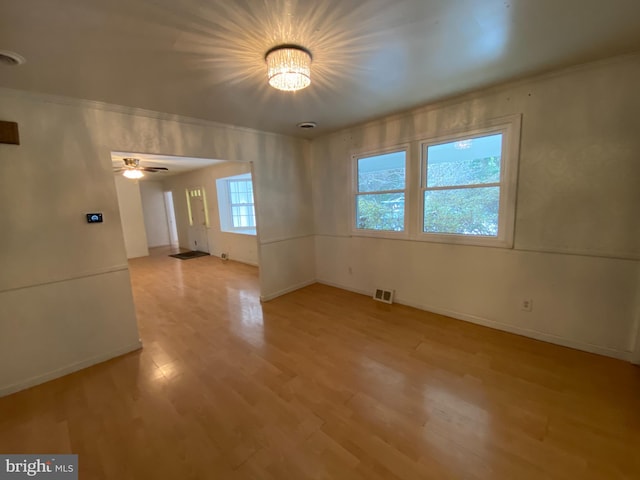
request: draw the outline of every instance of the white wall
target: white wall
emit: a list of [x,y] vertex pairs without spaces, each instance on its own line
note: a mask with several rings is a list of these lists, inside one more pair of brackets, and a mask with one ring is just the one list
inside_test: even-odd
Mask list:
[[[261,298],[264,302],[316,282],[315,241],[313,235],[304,235],[290,239],[278,239],[264,243],[262,252],[268,251],[270,255],[261,254],[260,259],[261,278],[273,287],[270,291],[262,292]],[[288,268],[287,264],[282,262],[285,258],[296,268]]]
[[[311,246],[296,237],[313,233],[309,199],[310,183],[305,155],[306,142],[276,135],[140,110],[0,89],[0,119],[19,122],[21,146],[0,145],[0,395],[5,394],[139,347],[134,306],[130,286],[127,260],[110,155],[110,151],[131,151],[255,162],[256,191],[264,198],[257,206],[265,238],[289,242],[289,251],[283,252],[270,243],[260,244],[260,255],[277,263],[290,281],[288,289],[312,280],[315,276],[295,263],[315,256]],[[270,295],[283,286],[262,268],[261,287],[263,294]],[[84,213],[102,211],[106,221],[101,224],[86,224]]]
[[[0,94],[0,118],[19,122],[20,146],[0,145],[0,330],[0,395],[12,392],[119,354],[140,348],[125,249],[109,150],[101,136],[118,122],[103,119],[90,109],[53,104],[20,93],[2,90]],[[105,223],[87,224],[84,215],[89,212],[103,212]]]
[[[636,320],[635,325],[635,347],[633,350],[631,357],[631,361],[635,364],[640,365],[640,267],[638,270],[638,276],[636,294],[636,311],[635,316]],[[633,337],[633,331],[632,334]]]
[[114,176],[115,181],[120,217],[124,239],[127,258],[134,258],[148,255],[147,240],[139,182],[135,180],[128,179],[119,174]]
[[170,240],[167,219],[167,215],[164,198],[164,188],[162,182],[148,179],[139,182],[141,201],[148,247],[166,246],[170,244]]
[[[589,351],[628,359],[634,347],[640,252],[640,223],[638,219],[640,166],[638,125],[640,68],[639,57],[631,55],[476,93],[336,133],[312,142],[313,193],[317,279],[326,283],[369,294],[378,286],[395,289],[398,302]],[[420,154],[416,139],[432,137],[499,117],[521,113],[523,119],[514,249],[501,249],[357,237],[351,235],[350,203],[350,153],[410,141],[414,160]],[[520,302],[527,297],[533,299],[533,312],[520,311]]]
[[[290,162],[288,149],[279,149],[271,168],[259,163],[254,164],[254,176],[255,198],[258,214],[258,230],[260,246],[259,254],[261,283],[269,285],[269,289],[261,288],[261,296],[264,301],[316,282],[315,266],[314,217],[312,193],[312,185],[315,180],[312,176],[310,144],[305,142],[296,146],[295,155],[302,161]],[[264,220],[268,218],[277,220],[271,223]],[[288,198],[294,198],[296,203],[290,203]]]
[[218,201],[216,179],[251,172],[251,165],[247,162],[226,162],[179,175],[168,177],[164,180],[165,188],[173,193],[176,222],[180,246],[184,248],[190,248],[188,241],[188,215],[185,189],[193,187],[203,187],[206,193],[207,207],[210,222],[210,226],[207,230],[209,249],[212,255],[219,256],[223,253],[228,253],[230,259],[253,265],[258,265],[258,242],[256,236],[224,232],[221,229],[218,210]]

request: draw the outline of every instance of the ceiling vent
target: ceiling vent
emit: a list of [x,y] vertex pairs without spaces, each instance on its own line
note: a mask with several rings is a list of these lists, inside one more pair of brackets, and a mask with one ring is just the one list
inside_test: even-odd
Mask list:
[[17,53],[3,50],[0,50],[0,65],[15,66],[21,65],[26,62],[25,58],[18,54]]

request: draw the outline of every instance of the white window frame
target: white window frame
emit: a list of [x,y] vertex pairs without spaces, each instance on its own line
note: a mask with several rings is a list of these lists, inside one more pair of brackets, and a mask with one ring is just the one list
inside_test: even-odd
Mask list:
[[[423,241],[509,248],[513,247],[515,220],[517,183],[521,125],[521,114],[486,122],[481,126],[427,139],[420,140],[420,206],[417,225],[418,239]],[[424,197],[427,190],[426,182],[427,166],[427,148],[434,145],[487,136],[502,133],[501,171],[499,184],[487,184],[487,186],[500,186],[500,197],[498,215],[498,236],[487,236],[439,233],[424,233]]]
[[[242,183],[251,185],[251,189],[252,199],[253,200],[253,187],[252,183],[251,178],[241,179],[228,179],[226,180],[228,188],[229,197],[228,198],[230,211],[231,223],[231,227],[235,230],[250,228],[255,229],[255,202],[245,203],[234,203],[232,198],[231,185],[234,183]],[[235,225],[233,207],[250,207],[253,211],[253,215],[254,225],[250,226],[239,226]]]
[[253,206],[254,212],[254,219],[257,225],[257,221],[255,211],[255,192],[252,187],[254,204],[233,204],[231,200],[231,192],[229,186],[230,182],[239,181],[247,181],[251,182],[253,187],[252,177],[251,173],[244,174],[221,178],[216,179],[216,185],[218,200],[218,207],[220,222],[220,228],[222,232],[230,233],[234,233],[246,235],[257,235],[257,226],[250,227],[235,227],[233,223],[232,206],[241,205],[247,206],[249,205]]
[[[408,212],[410,172],[409,168],[410,162],[410,149],[409,144],[400,144],[387,147],[382,147],[378,149],[354,153],[351,156],[351,175],[352,179],[351,208],[351,231],[353,236],[366,236],[386,238],[407,238],[409,221],[408,218]],[[388,193],[403,193],[405,198],[404,207],[404,220],[403,231],[365,229],[357,228],[357,199],[359,195],[382,194]],[[384,191],[359,192],[358,187],[358,160],[360,159],[397,152],[404,152],[405,158],[405,180],[404,189]]]

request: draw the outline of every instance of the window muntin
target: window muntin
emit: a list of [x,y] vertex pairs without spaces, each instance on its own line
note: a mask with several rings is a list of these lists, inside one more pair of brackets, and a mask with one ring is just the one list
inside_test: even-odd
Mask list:
[[355,229],[359,231],[399,232],[405,232],[405,202],[406,180],[406,165],[407,153],[405,149],[395,151],[383,152],[365,156],[354,156],[356,177],[355,186]]

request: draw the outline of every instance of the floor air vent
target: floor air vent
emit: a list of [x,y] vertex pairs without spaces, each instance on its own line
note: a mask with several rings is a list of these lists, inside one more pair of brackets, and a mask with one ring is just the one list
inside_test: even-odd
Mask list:
[[393,303],[393,290],[376,289],[373,298],[374,300],[389,304]]

